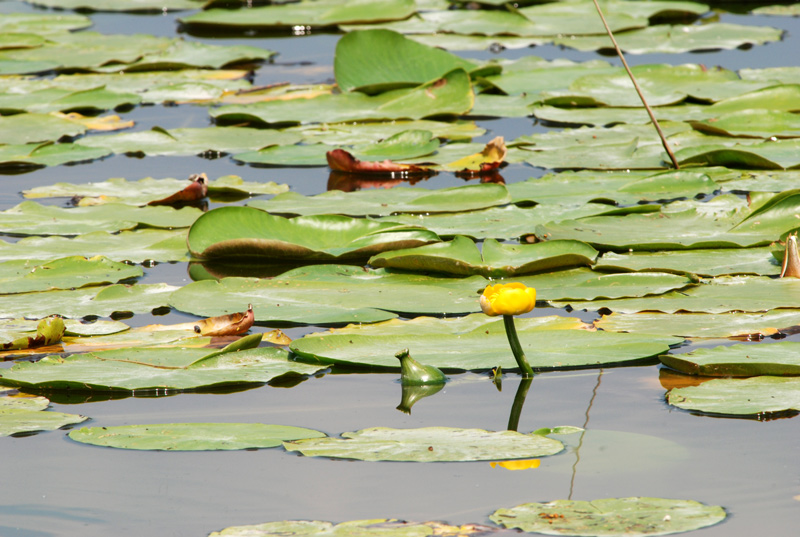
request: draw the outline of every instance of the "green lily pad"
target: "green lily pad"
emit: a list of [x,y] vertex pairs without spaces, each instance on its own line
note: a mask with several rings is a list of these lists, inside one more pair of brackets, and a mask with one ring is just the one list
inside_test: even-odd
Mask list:
[[202,0],[130,0],[122,2],[111,0],[102,1],[72,0],[24,0],[27,2],[36,5],[54,8],[76,10],[80,9],[105,12],[105,11],[120,12],[159,12],[200,9],[206,1]]
[[[69,197],[92,198],[92,203],[97,204],[118,202],[136,205],[144,205],[151,201],[162,199],[187,187],[190,183],[184,179],[156,179],[148,177],[135,181],[129,181],[123,178],[111,178],[105,181],[76,184],[63,182],[31,188],[23,191],[23,196],[30,199],[57,197]],[[244,181],[240,176],[226,175],[208,182],[209,197],[260,195],[274,195],[288,191],[288,185],[271,182],[260,182]]]
[[105,149],[114,153],[140,153],[150,156],[158,155],[179,156],[197,155],[210,151],[225,153],[250,151],[279,144],[288,145],[297,143],[300,139],[298,135],[272,130],[236,127],[184,128],[168,130],[156,127],[148,131],[91,136],[78,140],[76,145]]
[[35,332],[25,331],[21,332],[17,331],[11,331],[0,329],[0,351],[27,349],[44,346],[51,345],[59,341],[65,333],[65,326],[64,321],[58,316],[42,319],[36,326]]
[[683,312],[723,313],[733,311],[756,312],[766,311],[778,308],[795,308],[800,300],[800,289],[793,278],[773,279],[767,277],[745,276],[723,277],[713,279],[707,283],[676,292],[669,292],[655,299],[649,298],[628,298],[613,300],[577,301],[551,301],[554,307],[564,307],[568,305],[576,309],[589,309],[595,311],[604,308],[620,313],[634,313],[642,311],[658,311],[666,313]]
[[35,411],[39,411],[47,409],[50,403],[48,399],[42,396],[33,396],[22,393],[17,393],[13,388],[0,388],[0,410],[13,409],[21,409]]
[[286,351],[273,347],[257,347],[263,334],[254,334],[240,339],[221,350],[186,348],[172,348],[164,349],[143,347],[75,354],[66,357],[48,356],[36,362],[19,362],[0,376],[0,385],[23,387],[27,390],[48,391],[70,390],[76,393],[80,391],[106,391],[193,390],[245,384],[264,383],[283,375],[312,375],[324,367],[295,363],[288,360]]
[[800,137],[800,123],[795,113],[779,110],[765,110],[746,110],[729,113],[707,120],[691,122],[692,126],[699,131],[716,135],[736,137],[781,138],[793,138]]
[[474,101],[469,75],[462,68],[456,68],[440,78],[413,88],[392,90],[371,97],[358,92],[320,96],[315,98],[260,102],[247,105],[229,105],[210,110],[211,116],[222,122],[251,122],[269,124],[328,123],[350,121],[404,119],[420,119],[435,116],[464,114],[472,108]]
[[783,169],[800,168],[800,159],[796,156],[800,148],[800,140],[794,139],[784,139],[748,145],[744,148],[728,147],[722,144],[690,147],[678,151],[675,155],[680,165],[695,164],[710,166],[727,166],[733,168]]
[[51,141],[55,141],[64,136],[76,136],[84,133],[87,129],[79,123],[51,115],[41,114],[17,114],[10,116],[0,116],[0,143],[11,144]]
[[278,195],[269,200],[253,200],[248,205],[271,213],[301,215],[342,214],[353,216],[386,216],[398,213],[449,213],[469,211],[506,204],[512,200],[504,184],[485,183],[440,189],[433,191],[428,189],[399,187],[388,189],[376,189],[347,192],[334,190],[313,196],[306,196],[293,192]]
[[105,149],[84,147],[69,143],[58,143],[46,142],[39,144],[11,144],[0,146],[0,168],[17,168],[36,167],[57,166],[63,164],[94,160],[107,156],[111,153]]
[[369,461],[405,461],[414,462],[473,461],[507,459],[525,459],[553,455],[563,450],[563,444],[558,440],[535,434],[524,434],[513,431],[488,431],[480,429],[461,429],[445,427],[430,427],[414,429],[395,429],[383,427],[375,427],[341,434],[342,438],[316,438],[283,443],[287,451],[300,453],[305,456],[342,458]]
[[91,287],[74,290],[62,290],[6,295],[0,303],[0,318],[26,317],[31,318],[41,318],[56,314],[66,317],[77,318],[93,315],[98,316],[108,316],[116,312],[147,313],[154,309],[167,306],[170,294],[178,288],[165,284],[138,284],[130,286],[118,284],[101,288]]
[[336,265],[312,265],[290,271],[270,280],[230,277],[219,281],[203,280],[182,287],[170,297],[170,304],[178,310],[204,316],[222,315],[241,311],[244,305],[253,304],[256,321],[271,322],[280,321],[307,324],[322,324],[356,322],[376,322],[396,317],[395,313],[432,314],[440,315],[479,312],[478,298],[488,281],[479,276],[464,278],[436,278],[424,275],[392,273],[382,269],[374,270]]
[[800,411],[800,379],[792,377],[758,376],[750,378],[713,379],[698,386],[672,389],[667,395],[667,402],[672,405],[687,410],[717,415],[754,417],[774,412]]
[[[518,367],[509,347],[502,319],[484,317],[484,322],[476,326],[478,320],[471,316],[462,321],[442,324],[440,333],[417,332],[415,323],[392,324],[373,335],[371,330],[358,331],[350,330],[315,333],[293,341],[290,346],[291,351],[301,359],[313,362],[355,367],[400,368],[394,355],[399,349],[408,348],[417,361],[443,369],[454,370],[488,370],[498,366],[506,370],[514,370]],[[666,352],[671,345],[678,344],[683,340],[676,338],[606,332],[591,332],[571,324],[558,329],[549,329],[538,321],[519,318],[516,324],[522,348],[534,370],[551,370],[607,366],[641,361]]]
[[390,268],[419,271],[431,271],[462,275],[480,274],[486,277],[496,277],[537,272],[581,265],[592,265],[598,254],[590,245],[576,241],[550,241],[533,244],[503,244],[491,239],[484,241],[482,254],[472,240],[462,236],[457,236],[451,241],[382,253],[370,258],[369,264],[378,268]]
[[[624,52],[633,54],[675,53],[703,50],[733,49],[747,45],[758,45],[781,40],[782,30],[770,27],[750,26],[726,23],[709,23],[701,25],[656,25],[615,34],[615,39]],[[585,51],[614,49],[606,34],[596,36],[579,36],[559,37],[554,40],[554,44]]]
[[189,227],[203,212],[190,206],[178,209],[165,206],[137,207],[121,204],[111,204],[89,207],[65,208],[44,205],[31,201],[25,201],[12,208],[0,213],[0,231],[20,235],[75,235],[100,231],[107,231],[111,232],[131,229],[143,224],[150,227],[173,228]]
[[604,253],[597,261],[596,269],[608,270],[669,272],[680,274],[694,274],[702,276],[712,276],[746,274],[771,276],[781,274],[781,265],[775,259],[769,246],[759,248],[738,248],[682,250],[664,250],[657,252],[632,252],[619,254],[612,252]]
[[59,33],[67,31],[78,30],[90,27],[92,23],[91,19],[83,15],[58,13],[60,14],[38,13],[5,13],[0,21],[0,29],[4,33],[9,32],[20,32],[33,33],[39,35],[46,35],[52,33]]
[[716,524],[724,520],[727,516],[723,507],[707,505],[691,500],[638,497],[601,499],[589,501],[557,500],[545,503],[527,503],[508,509],[499,509],[490,516],[491,520],[507,528],[518,528],[525,532],[574,536],[614,536],[623,535],[632,537],[671,534],[691,531]]
[[216,26],[247,29],[255,27],[277,27],[301,25],[320,26],[330,26],[347,23],[395,20],[404,19],[414,13],[416,8],[413,0],[332,0],[310,1],[306,0],[295,3],[282,4],[234,10],[222,9],[211,9],[180,19],[181,23],[191,26]]
[[84,258],[82,255],[58,259],[47,263],[33,260],[0,262],[0,293],[4,294],[23,293],[53,289],[71,289],[108,283],[115,283],[121,280],[143,276],[142,268],[112,261],[105,257]]
[[800,343],[792,341],[783,341],[775,343],[756,345],[737,344],[737,345],[698,349],[689,353],[665,355],[659,358],[667,366],[685,373],[704,376],[747,377],[761,375],[783,376],[788,375],[800,375]]
[[334,60],[334,73],[338,85],[342,91],[360,91],[369,95],[392,89],[416,86],[441,77],[453,69],[461,68],[468,72],[475,70],[478,66],[474,63],[443,50],[421,44],[393,31],[378,29],[374,30],[358,30],[348,33],[337,42]]
[[62,427],[86,421],[88,417],[80,415],[46,411],[29,410],[20,408],[4,408],[0,407],[0,437],[5,436],[22,433],[27,433],[39,431],[47,431],[59,429]]
[[325,260],[364,259],[381,251],[425,244],[439,240],[438,236],[426,230],[392,223],[333,215],[310,216],[287,219],[251,207],[222,207],[208,212],[199,218],[188,232],[187,243],[190,251],[195,258],[206,259],[258,258],[273,260]]
[[614,313],[602,317],[594,323],[597,328],[608,331],[642,333],[649,333],[661,335],[671,335],[689,338],[701,338],[753,337],[756,339],[774,335],[786,329],[800,325],[800,311],[789,309],[779,309],[760,313],[731,312],[718,314],[690,313],[658,313],[643,312],[630,314]]
[[72,238],[54,236],[46,237],[27,237],[13,243],[0,241],[0,260],[54,259],[72,255],[104,256],[115,261],[127,261],[138,263],[149,261],[165,262],[174,261],[188,261],[189,257],[186,245],[186,230],[141,229],[134,231],[126,231],[116,234],[101,231],[88,233]]
[[267,147],[259,150],[240,153],[232,157],[235,161],[253,164],[261,164],[273,166],[290,166],[294,167],[315,166],[327,166],[327,159],[326,154],[332,147],[322,143],[313,144],[281,145]]
[[508,95],[519,95],[524,94],[538,98],[539,94],[543,91],[563,89],[567,87],[576,79],[591,73],[616,73],[618,68],[612,66],[607,62],[599,60],[592,60],[584,62],[575,62],[563,59],[557,59],[549,61],[533,56],[527,56],[513,61],[499,61],[503,69],[502,73],[482,77],[480,81],[488,83]]
[[440,522],[413,523],[391,519],[372,519],[349,521],[336,524],[324,521],[292,520],[276,522],[268,522],[254,525],[234,526],[209,534],[209,537],[310,537],[316,535],[325,534],[341,537],[351,537],[356,534],[366,537],[386,537],[390,535],[394,537],[426,537],[453,532],[463,535],[469,535],[476,532],[476,527],[472,524],[460,527],[447,525]]
[[307,438],[325,437],[324,433],[315,430],[291,426],[256,423],[169,423],[165,424],[133,425],[109,427],[86,427],[72,430],[68,435],[71,439],[81,443],[114,448],[140,450],[188,451],[235,450],[279,447],[283,442]]
[[55,112],[67,112],[72,111],[95,112],[108,110],[123,106],[132,106],[140,103],[142,97],[133,93],[109,91],[103,87],[75,91],[58,88],[49,88],[22,94],[5,94],[0,97],[0,110],[7,113],[33,112],[43,114]]

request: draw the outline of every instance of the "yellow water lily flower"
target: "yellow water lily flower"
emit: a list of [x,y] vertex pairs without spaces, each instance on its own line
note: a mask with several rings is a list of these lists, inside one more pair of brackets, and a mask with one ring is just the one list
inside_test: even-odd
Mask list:
[[484,313],[491,316],[506,315],[517,315],[529,312],[534,308],[536,300],[536,292],[534,288],[530,288],[521,283],[513,282],[515,283],[488,285],[480,298],[480,305]]
[[510,470],[519,470],[534,469],[539,467],[541,462],[540,459],[530,459],[526,460],[518,460],[491,462],[490,464],[492,468],[501,467]]

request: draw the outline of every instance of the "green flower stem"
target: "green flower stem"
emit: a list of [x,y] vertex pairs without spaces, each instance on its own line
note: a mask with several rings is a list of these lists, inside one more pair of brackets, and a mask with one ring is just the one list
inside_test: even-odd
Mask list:
[[509,342],[516,361],[522,372],[523,378],[533,377],[534,373],[525,356],[518,338],[515,327],[513,315],[503,315],[504,325]]

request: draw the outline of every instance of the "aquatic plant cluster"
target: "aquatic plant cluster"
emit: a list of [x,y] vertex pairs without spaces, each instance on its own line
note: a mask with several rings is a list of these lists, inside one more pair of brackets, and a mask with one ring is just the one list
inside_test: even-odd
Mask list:
[[[625,70],[599,57],[611,48],[594,1],[302,0],[297,2],[9,0],[0,3],[0,170],[33,178],[20,193],[5,191],[0,219],[0,434],[0,444],[66,441],[69,455],[137,465],[133,450],[189,464],[191,451],[228,465],[233,451],[258,450],[286,487],[301,486],[304,493],[238,523],[209,509],[202,531],[214,535],[464,535],[508,530],[563,535],[661,535],[703,529],[707,535],[749,535],[758,518],[747,494],[622,479],[615,475],[690,460],[686,428],[679,439],[596,427],[589,422],[603,377],[636,378],[625,387],[656,382],[659,396],[648,398],[665,430],[684,419],[729,438],[755,422],[778,440],[800,410],[800,343],[792,338],[800,325],[797,235],[799,221],[800,66],[730,69],[709,64],[638,63],[632,69],[674,155],[668,155]],[[768,23],[800,14],[798,6],[738,5],[742,15],[729,14],[730,6],[681,1],[604,0],[599,3],[621,49],[634,56],[746,51],[784,45],[790,37]],[[452,495],[470,509],[440,498],[420,510],[411,495],[381,495],[380,512],[365,512],[354,497],[336,493],[337,511],[298,501],[308,488],[304,471],[337,476],[341,458],[403,480],[427,464],[438,483],[459,488],[453,464],[467,473],[491,471],[495,490],[471,504],[464,489]],[[376,392],[402,392],[398,411],[376,423],[355,419],[374,403],[339,394],[356,427],[333,429],[338,405],[297,404],[295,393],[344,382],[371,388],[391,376]],[[336,51],[317,79],[313,65],[290,66],[314,80],[259,84],[281,65],[282,46],[320,37]],[[507,427],[485,425],[451,402],[460,389],[484,390],[472,404],[496,412],[504,384],[515,386]],[[91,25],[118,18],[145,30],[160,17],[175,23],[174,36],[101,33]],[[207,403],[185,422],[140,410],[149,399],[166,408],[194,397]],[[268,393],[270,418],[238,422],[209,404],[244,416],[239,398]],[[176,158],[185,177],[119,177],[134,157],[154,170]],[[608,470],[587,494],[574,486],[579,468],[590,468],[594,448]],[[793,525],[785,506],[800,497],[784,484],[762,494],[783,507],[772,512],[781,528]],[[588,374],[596,379],[587,408],[552,383],[578,382]],[[36,532],[50,523],[21,504],[9,508],[17,527]],[[131,515],[90,510],[74,520],[92,520],[106,533]],[[571,400],[542,412],[531,386]],[[532,497],[518,475],[552,481]],[[580,61],[531,55],[529,47],[582,56]],[[149,504],[155,515],[182,529],[170,512]],[[231,496],[249,494],[246,484],[225,482]],[[445,522],[405,522],[406,512]],[[325,176],[328,185],[309,187],[305,178]],[[78,403],[87,415],[56,411]],[[524,134],[513,137],[504,128],[523,124]],[[522,421],[526,403],[536,427]],[[721,445],[729,461],[741,452]]]

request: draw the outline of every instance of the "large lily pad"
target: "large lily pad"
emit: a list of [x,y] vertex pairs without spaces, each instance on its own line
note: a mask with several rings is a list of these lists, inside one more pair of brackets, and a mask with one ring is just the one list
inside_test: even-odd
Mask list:
[[255,334],[241,339],[220,350],[185,348],[164,349],[143,347],[75,354],[66,357],[48,356],[34,363],[22,361],[3,373],[0,384],[40,391],[110,391],[187,390],[208,389],[234,385],[264,383],[283,375],[312,375],[323,367],[296,363],[288,360],[286,351],[272,347],[255,347],[261,341],[261,334]]
[[0,143],[14,144],[49,141],[55,141],[64,136],[76,136],[85,132],[86,128],[77,122],[47,114],[16,114],[16,115],[0,117]]
[[205,0],[131,0],[121,1],[109,0],[103,1],[71,0],[24,0],[31,4],[62,9],[103,11],[122,12],[160,12],[197,9],[202,8]]
[[734,275],[741,274],[766,275],[780,275],[781,267],[773,255],[770,247],[738,248],[682,250],[664,250],[657,252],[604,253],[597,261],[597,268],[607,270],[646,271],[670,272],[681,274],[694,274],[702,276]]
[[165,284],[140,284],[129,286],[119,284],[101,288],[91,287],[74,290],[62,290],[6,295],[0,303],[0,317],[7,318],[25,317],[30,318],[41,318],[56,314],[66,317],[77,318],[93,315],[100,316],[108,316],[117,312],[147,313],[157,308],[165,307],[171,293],[178,288]]
[[287,219],[250,207],[223,207],[208,212],[198,219],[189,231],[187,243],[192,256],[202,259],[214,259],[253,258],[276,260],[326,260],[363,259],[382,251],[420,245],[439,240],[438,236],[426,230],[398,224],[333,215],[310,216]]
[[143,273],[142,268],[116,262],[103,257],[85,258],[81,256],[75,256],[44,263],[32,260],[20,261],[8,261],[0,264],[0,294],[24,293],[52,289],[71,289],[106,283],[115,283],[124,279],[140,277]]
[[28,237],[13,243],[0,241],[0,260],[54,259],[72,255],[101,255],[115,261],[128,261],[138,263],[149,261],[165,262],[174,261],[187,261],[189,257],[186,245],[186,230],[143,229],[134,231],[126,231],[116,234],[100,231],[89,233],[72,238],[55,236],[47,237]]
[[489,518],[507,528],[518,528],[526,532],[554,535],[583,536],[616,536],[623,535],[631,537],[665,535],[690,531],[717,524],[726,518],[725,510],[719,506],[710,506],[691,500],[638,497],[601,499],[589,501],[559,500],[543,503],[527,503],[508,509],[498,509]]
[[461,429],[445,427],[430,427],[415,429],[394,429],[383,427],[376,427],[353,432],[342,433],[342,438],[327,437],[283,443],[287,451],[296,451],[306,456],[343,458],[370,461],[403,461],[420,462],[473,461],[507,459],[525,459],[553,455],[563,450],[563,444],[558,440],[535,434],[524,434],[513,431],[488,431],[480,429]]
[[427,537],[437,535],[454,534],[466,536],[473,534],[486,532],[490,528],[471,524],[460,526],[453,526],[438,522],[413,523],[394,519],[371,519],[350,521],[335,524],[326,521],[292,520],[241,526],[232,526],[216,532],[212,532],[208,537],[310,537],[324,533],[335,537],[353,537],[357,534],[363,537],[383,537],[389,534],[395,537]]
[[203,280],[184,286],[170,297],[171,305],[179,310],[205,316],[221,315],[239,311],[248,304],[253,304],[256,321],[273,322],[280,321],[307,324],[318,324],[383,321],[397,316],[393,312],[419,314],[461,314],[479,311],[478,297],[488,281],[480,276],[465,278],[436,278],[424,275],[391,273],[382,269],[373,270],[335,265],[314,265],[292,270],[270,280],[230,277],[219,281]]
[[22,433],[55,430],[65,426],[86,421],[88,417],[79,415],[45,411],[49,405],[49,400],[40,396],[30,396],[26,394],[7,394],[10,390],[0,387],[0,437]]
[[370,258],[369,264],[375,267],[422,271],[429,271],[463,275],[479,274],[488,277],[509,276],[582,265],[592,265],[598,253],[589,245],[576,241],[549,241],[533,244],[503,244],[493,239],[484,240],[482,253],[471,239],[457,235],[452,241],[432,244],[415,248],[382,253]]
[[734,168],[781,169],[800,168],[800,160],[797,156],[800,143],[797,139],[786,139],[755,144],[751,144],[743,148],[737,147],[728,147],[722,144],[691,147],[678,151],[675,155],[681,165],[688,164],[695,164],[713,166],[726,166]]
[[5,113],[13,113],[30,112],[43,114],[47,113],[76,111],[89,112],[98,112],[124,106],[132,106],[140,103],[141,97],[137,94],[125,92],[116,92],[100,87],[83,90],[72,90],[57,88],[48,88],[21,94],[5,94],[0,97],[0,109]]
[[68,436],[73,440],[86,444],[124,449],[143,450],[188,451],[234,450],[278,447],[285,441],[291,441],[306,438],[325,437],[324,433],[315,430],[292,426],[252,423],[168,423],[166,424],[132,425],[109,427],[86,427],[72,430]]
[[746,377],[761,375],[783,376],[788,375],[800,375],[800,343],[792,341],[783,341],[769,344],[753,345],[742,344],[709,348],[701,348],[685,354],[671,354],[660,357],[662,363],[681,372],[703,376]]
[[461,186],[432,191],[428,189],[399,187],[390,189],[378,189],[344,192],[334,190],[313,196],[306,196],[293,192],[288,192],[265,201],[255,200],[248,205],[271,213],[307,215],[330,214],[344,214],[352,216],[386,216],[398,213],[449,213],[469,211],[507,204],[511,199],[505,185],[491,183]]
[[793,309],[778,309],[760,313],[733,312],[717,314],[692,313],[676,314],[642,312],[631,314],[613,313],[602,317],[594,323],[597,328],[608,331],[629,332],[679,336],[689,338],[699,338],[752,337],[756,339],[774,335],[786,329],[800,325],[800,311]]
[[226,105],[210,111],[211,116],[219,121],[240,123],[244,121],[271,124],[321,123],[363,120],[420,119],[435,116],[464,114],[472,108],[474,101],[469,75],[460,67],[439,78],[413,88],[387,91],[375,96],[368,96],[359,92],[331,95],[323,95],[316,98],[263,102],[246,105]]
[[[398,369],[399,365],[394,355],[400,349],[409,348],[413,356],[420,362],[443,369],[458,370],[487,370],[499,366],[506,370],[517,369],[517,364],[509,348],[502,320],[485,317],[484,323],[474,326],[477,320],[473,315],[442,325],[440,333],[417,332],[415,323],[397,324],[382,327],[373,335],[372,330],[355,331],[350,330],[315,333],[293,341],[289,348],[301,359],[350,367],[370,367]],[[540,321],[517,319],[517,328],[522,346],[533,368],[539,370],[565,369],[616,365],[644,360],[666,351],[670,346],[682,342],[680,338],[588,331],[570,324],[553,327]]]
[[63,164],[89,161],[107,156],[111,153],[105,149],[84,147],[69,143],[59,143],[45,142],[39,144],[35,143],[27,144],[11,144],[0,146],[0,168],[21,168],[55,166]]
[[718,415],[741,416],[755,417],[775,412],[800,411],[800,379],[794,377],[758,376],[750,378],[713,379],[700,385],[672,389],[667,394],[667,400],[669,404],[688,410]]
[[605,308],[617,313],[634,313],[642,311],[658,311],[666,313],[683,312],[723,313],[733,311],[756,312],[766,311],[778,308],[795,308],[800,300],[800,288],[794,278],[772,279],[765,277],[742,276],[716,278],[707,283],[679,291],[666,293],[655,300],[651,298],[632,298],[612,300],[578,301],[552,301],[551,304],[557,307],[570,306],[577,309],[590,309],[594,311]]
[[75,14],[67,14],[61,13],[57,14],[43,13],[5,13],[0,22],[0,28],[4,32],[22,32],[43,35],[83,29],[92,25],[91,19],[83,15]]
[[133,207],[122,204],[110,204],[92,207],[63,208],[55,206],[47,206],[31,201],[25,201],[16,206],[0,213],[0,232],[24,235],[75,235],[100,231],[110,231],[131,230],[141,224],[152,227],[169,228],[189,227],[203,212],[198,209],[187,207],[177,210],[170,207]]
[[[40,320],[34,331],[22,330],[24,331],[14,330],[13,325],[11,331],[0,326],[0,350],[5,351],[10,351],[33,348],[51,345],[60,340],[65,332],[65,325],[63,320],[59,317],[50,317]],[[7,322],[2,324],[7,326]]]

